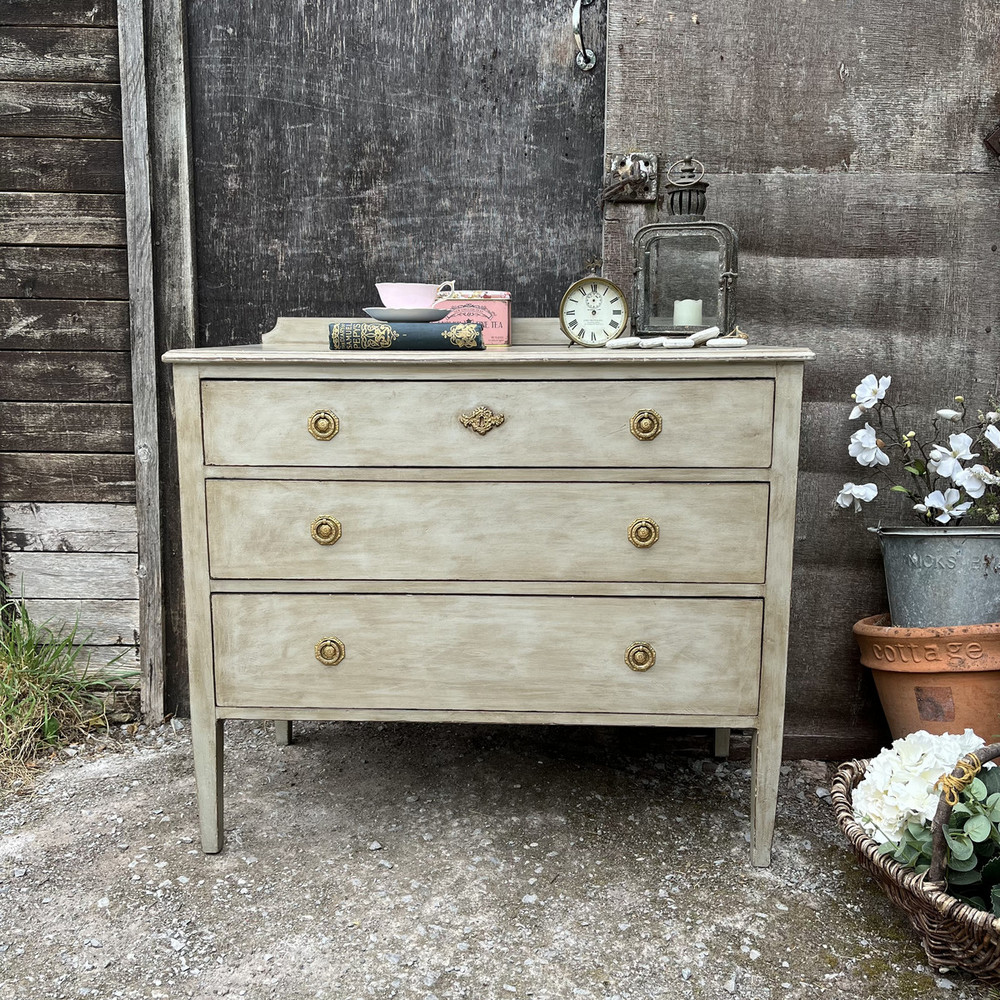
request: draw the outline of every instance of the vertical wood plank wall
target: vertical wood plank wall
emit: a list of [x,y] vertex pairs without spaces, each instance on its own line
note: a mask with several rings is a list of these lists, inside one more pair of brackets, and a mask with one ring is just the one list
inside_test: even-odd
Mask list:
[[17,593],[23,592],[36,619],[78,626],[94,663],[123,674],[137,669],[138,590],[125,215],[116,21],[114,0],[53,0],[44,4],[10,0],[0,8],[0,495],[2,578]]
[[[982,139],[1000,120],[1000,6],[982,0],[803,3],[798,0],[723,0],[691,12],[654,0],[609,0],[608,50],[607,149],[657,152],[666,163],[691,153],[705,162],[710,180],[708,218],[732,223],[740,236],[739,323],[759,343],[808,346],[818,357],[805,371],[786,733],[801,754],[844,756],[874,751],[883,737],[882,718],[870,679],[859,663],[851,629],[854,620],[886,609],[877,543],[863,529],[862,519],[834,511],[832,500],[844,481],[870,479],[848,455],[850,393],[866,373],[891,374],[896,399],[926,403],[925,410],[950,405],[956,392],[983,403],[1000,379],[1000,164]],[[662,219],[655,207],[608,206],[605,215],[606,271],[631,279],[631,238],[640,225]],[[892,503],[869,510],[869,523],[903,521]]]

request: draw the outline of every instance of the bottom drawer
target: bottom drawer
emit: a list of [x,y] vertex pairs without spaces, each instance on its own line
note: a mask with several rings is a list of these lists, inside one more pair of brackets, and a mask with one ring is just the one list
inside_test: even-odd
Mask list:
[[[212,598],[217,704],[228,707],[415,709],[735,715],[757,714],[763,604],[759,599],[535,597],[519,596],[217,594]],[[626,657],[631,646],[632,665],[649,669],[630,669]]]

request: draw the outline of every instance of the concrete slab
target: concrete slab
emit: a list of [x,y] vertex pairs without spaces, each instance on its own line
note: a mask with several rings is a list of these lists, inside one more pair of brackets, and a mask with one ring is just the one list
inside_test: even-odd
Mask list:
[[749,770],[745,764],[663,751],[659,734],[534,727],[331,723],[298,725],[295,744],[278,748],[269,724],[228,723],[227,849],[217,857],[200,854],[187,724],[179,733],[168,725],[64,760],[40,779],[35,795],[14,798],[0,812],[0,999],[213,997],[367,1000],[371,998],[588,1000],[841,998],[978,1000],[991,993],[966,977],[932,971],[907,924],[855,865],[824,796],[833,766],[804,760],[784,767],[773,867],[758,871],[748,865]]

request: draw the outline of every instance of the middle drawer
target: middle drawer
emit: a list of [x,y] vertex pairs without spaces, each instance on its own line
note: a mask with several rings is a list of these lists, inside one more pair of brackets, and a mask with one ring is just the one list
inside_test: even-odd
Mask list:
[[211,575],[217,579],[619,581],[718,583],[764,583],[766,532],[769,489],[767,483],[525,483],[209,480],[206,484]]

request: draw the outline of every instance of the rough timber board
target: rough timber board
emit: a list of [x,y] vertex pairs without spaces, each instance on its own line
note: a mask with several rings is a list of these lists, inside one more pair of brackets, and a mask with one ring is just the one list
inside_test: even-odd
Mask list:
[[43,25],[115,26],[116,21],[116,0],[4,0],[4,5],[0,14],[0,25]]
[[0,502],[78,502],[135,503],[135,464],[133,455],[81,453],[58,454],[50,453],[5,453],[0,456]]
[[126,301],[8,298],[0,300],[0,349],[97,351],[101,350],[126,351],[129,347],[129,328],[128,305]]
[[90,552],[136,552],[136,513],[134,505],[117,504],[11,503],[3,505],[0,529],[3,550],[8,551]]
[[996,160],[980,139],[997,121],[998,62],[993,48],[1000,31],[1000,5],[980,0],[843,0],[837,3],[805,3],[800,0],[722,0],[693,9],[671,7],[660,0],[608,0],[608,49],[613,55],[608,67],[607,137],[609,149],[638,149],[661,153],[661,163],[692,153],[706,163],[710,173],[766,173],[772,170],[799,171],[997,172]]
[[124,248],[101,247],[27,246],[0,246],[0,296],[7,298],[96,299],[128,299],[126,252]]
[[136,553],[36,552],[3,552],[4,578],[13,591],[27,598],[104,600],[137,599]]
[[124,186],[122,148],[122,141],[114,139],[92,139],[19,137],[5,138],[0,147],[0,191],[80,191],[106,193],[121,192]]
[[48,137],[72,137],[98,139],[121,138],[120,92],[117,84],[47,83],[12,81],[0,81],[0,134],[15,136]]
[[30,351],[4,351],[0,357],[0,398],[13,401],[127,402],[131,397],[129,355],[124,352]]
[[600,252],[599,206],[604,74],[602,3],[585,9],[585,38],[598,55],[598,67],[588,74],[577,69],[567,7],[524,0],[475,7],[453,0],[411,6],[385,0],[351,6],[208,1],[188,8],[202,344],[249,343],[272,326],[276,315],[351,315],[375,301],[374,280],[458,279],[459,287],[510,288],[518,315],[553,315],[563,291]]
[[129,454],[133,453],[133,425],[131,404],[121,403],[0,402],[0,451],[95,452]]
[[75,628],[78,641],[89,646],[117,646],[136,643],[138,630],[138,601],[124,600],[75,600],[27,599],[25,604],[32,620],[56,631]]
[[0,78],[12,80],[112,82],[118,79],[118,59],[117,34],[114,28],[30,26],[10,26],[0,33]]
[[125,242],[124,196],[119,195],[97,194],[16,192],[0,192],[0,244],[23,244],[124,246]]

